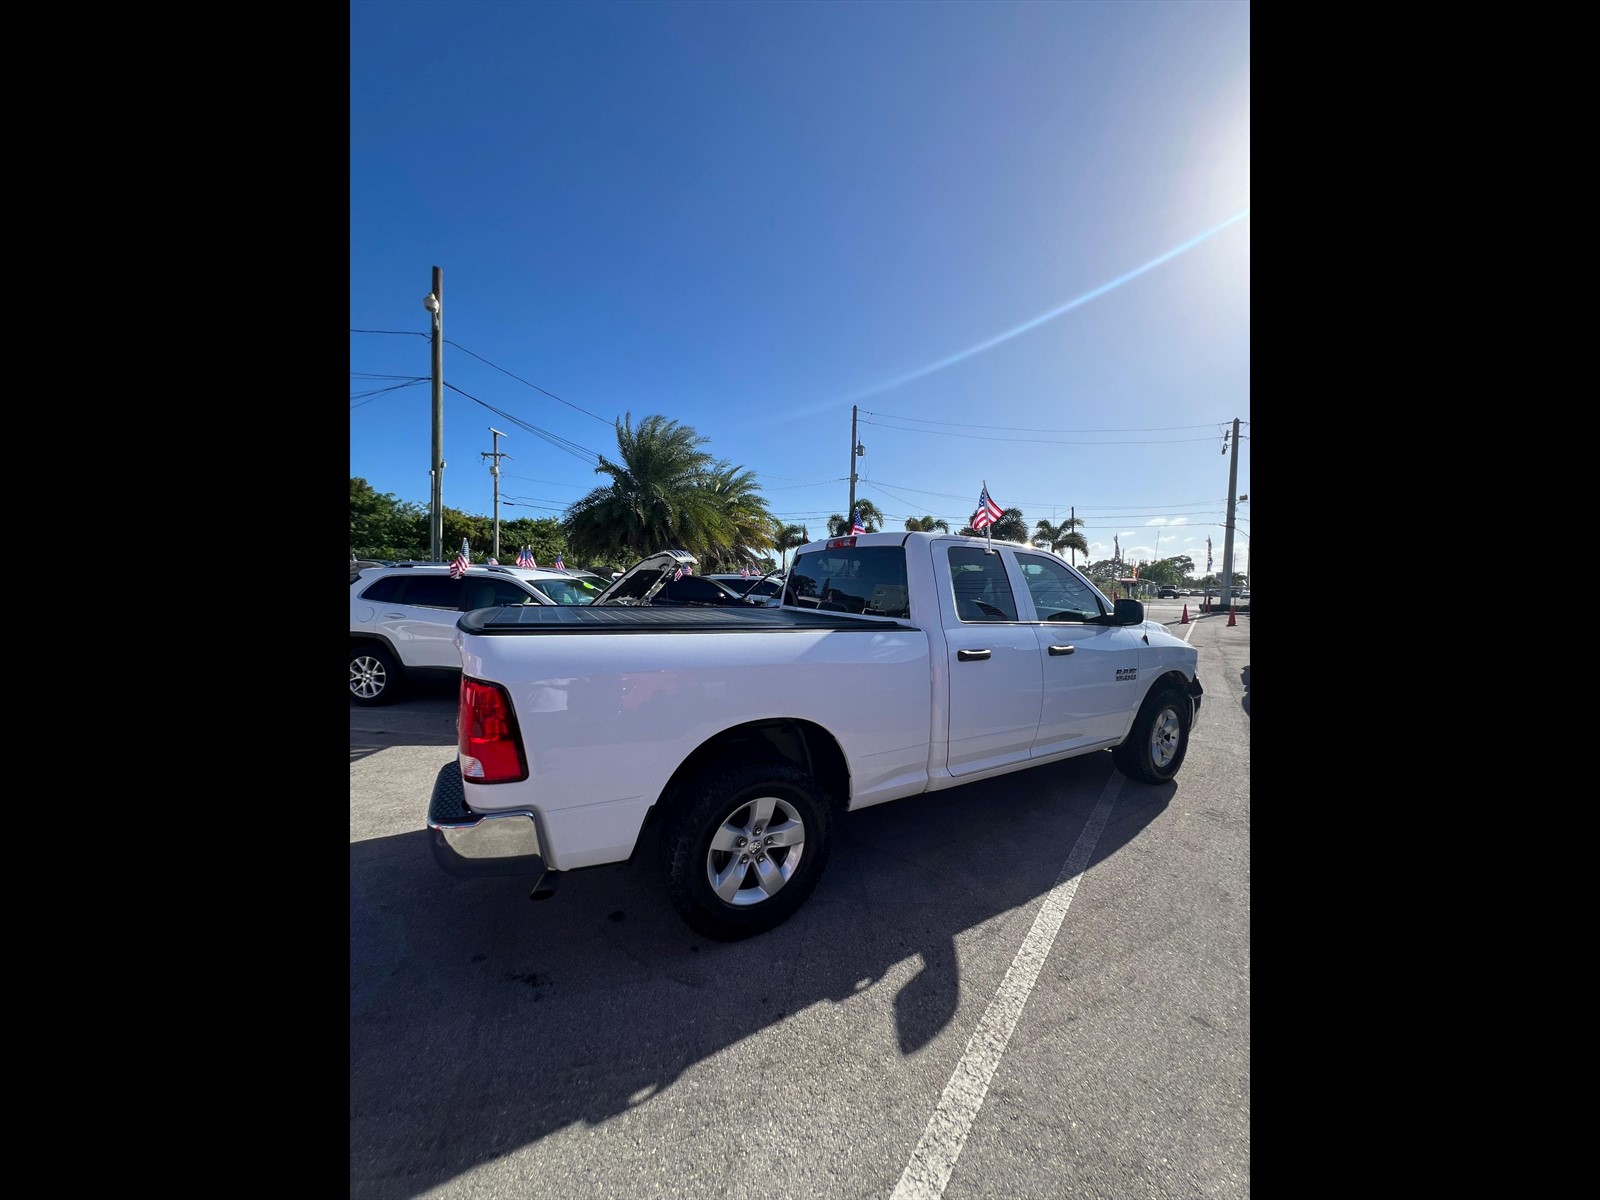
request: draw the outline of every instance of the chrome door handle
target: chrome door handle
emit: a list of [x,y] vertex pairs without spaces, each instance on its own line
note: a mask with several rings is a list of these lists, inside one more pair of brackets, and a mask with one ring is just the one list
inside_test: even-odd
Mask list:
[[1047,649],[1050,656],[1059,656],[1070,655],[1075,652],[1075,646],[1071,645],[1052,645]]
[[958,649],[958,661],[965,661],[984,660],[989,659],[991,655],[991,651],[987,649],[976,650]]

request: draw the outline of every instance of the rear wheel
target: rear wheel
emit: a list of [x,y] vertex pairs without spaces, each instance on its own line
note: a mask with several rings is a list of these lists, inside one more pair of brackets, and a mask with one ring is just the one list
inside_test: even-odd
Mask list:
[[825,796],[810,775],[787,763],[746,761],[706,769],[684,784],[673,801],[663,843],[668,895],[684,922],[711,940],[734,941],[770,930],[791,916],[812,892],[821,875],[830,849],[831,813]]
[[1191,711],[1187,697],[1175,688],[1165,686],[1155,690],[1145,699],[1126,739],[1112,751],[1115,764],[1125,775],[1145,783],[1157,784],[1169,781],[1175,776],[1185,758],[1191,723]]
[[389,703],[397,698],[402,685],[402,670],[391,654],[382,647],[374,644],[354,644],[350,647],[349,666],[349,689],[352,702],[364,706],[375,706]]

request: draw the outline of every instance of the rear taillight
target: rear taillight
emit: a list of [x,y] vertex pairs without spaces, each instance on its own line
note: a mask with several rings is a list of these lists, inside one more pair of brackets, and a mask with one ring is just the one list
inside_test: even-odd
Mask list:
[[458,744],[460,768],[464,779],[478,783],[495,783],[520,781],[528,777],[527,766],[508,695],[501,686],[463,676],[460,687],[458,711]]

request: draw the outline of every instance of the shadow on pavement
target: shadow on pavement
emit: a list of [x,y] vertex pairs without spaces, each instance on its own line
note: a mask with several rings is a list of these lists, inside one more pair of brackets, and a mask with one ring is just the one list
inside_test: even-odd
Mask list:
[[[591,1127],[662,1096],[687,1070],[811,1005],[842,1003],[893,975],[895,1044],[883,1043],[881,1057],[889,1061],[922,1048],[953,1020],[961,994],[956,936],[1036,899],[1054,886],[1114,767],[1108,752],[868,809],[839,818],[827,873],[800,912],[773,932],[730,945],[703,940],[682,925],[666,900],[649,843],[632,862],[569,873],[549,901],[530,902],[527,880],[456,880],[434,865],[423,831],[351,845],[351,1195],[354,1200],[417,1197],[461,1174],[574,1124]],[[1114,854],[1161,812],[1177,788],[1124,782],[1092,862]]]
[[1242,700],[1242,706],[1247,715],[1250,713],[1250,668],[1248,664],[1241,670],[1241,680],[1244,688],[1244,692]]

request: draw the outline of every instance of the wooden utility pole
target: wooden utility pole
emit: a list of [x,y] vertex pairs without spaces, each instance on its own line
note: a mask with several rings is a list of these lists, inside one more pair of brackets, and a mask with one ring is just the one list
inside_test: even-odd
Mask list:
[[498,451],[498,438],[507,435],[489,426],[489,431],[494,437],[493,450],[489,452],[480,452],[481,457],[492,459],[490,470],[493,481],[493,541],[491,555],[498,563],[500,549],[499,482],[500,478],[499,461],[502,457],[511,458],[509,454]]
[[430,561],[443,561],[442,546],[443,540],[442,477],[445,466],[443,454],[442,295],[442,269],[436,266],[432,271],[432,290],[423,303],[432,314],[432,444],[430,465],[431,487],[430,514]]

